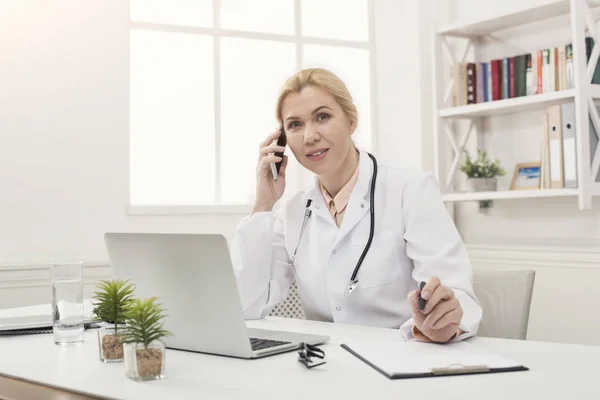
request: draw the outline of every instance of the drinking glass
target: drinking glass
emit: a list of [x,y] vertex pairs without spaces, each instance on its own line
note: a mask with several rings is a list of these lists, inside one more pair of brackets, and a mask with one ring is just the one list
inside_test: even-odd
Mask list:
[[52,282],[52,303],[53,325],[53,336],[55,344],[60,345],[69,345],[83,342],[84,334],[83,286],[82,272],[83,266],[81,261],[73,261],[75,262],[55,263],[51,264]]

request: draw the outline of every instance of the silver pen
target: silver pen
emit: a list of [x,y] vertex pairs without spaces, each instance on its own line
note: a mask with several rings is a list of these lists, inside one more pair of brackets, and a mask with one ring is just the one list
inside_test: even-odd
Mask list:
[[297,251],[308,219],[313,211],[309,209],[309,207],[312,201],[311,199],[308,199],[306,205],[306,209],[302,223],[300,233],[293,253],[292,258],[292,264],[294,264],[296,256]]

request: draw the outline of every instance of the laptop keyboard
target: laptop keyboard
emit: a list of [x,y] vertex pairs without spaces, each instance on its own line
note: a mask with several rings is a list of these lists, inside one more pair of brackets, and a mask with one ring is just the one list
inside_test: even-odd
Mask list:
[[251,337],[250,340],[252,350],[256,351],[277,346],[288,344],[292,342],[263,339]]

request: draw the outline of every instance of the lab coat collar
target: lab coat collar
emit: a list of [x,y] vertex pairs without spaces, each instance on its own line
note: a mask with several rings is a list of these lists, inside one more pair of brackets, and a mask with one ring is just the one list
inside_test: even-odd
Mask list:
[[336,244],[344,238],[368,212],[370,208],[369,199],[369,192],[373,169],[373,163],[367,152],[363,151],[359,151],[359,172],[357,181],[349,200],[337,237]]
[[[369,210],[369,192],[373,168],[373,163],[366,151],[359,150],[358,177],[355,185],[352,191],[339,231],[336,243],[344,237],[362,218]],[[307,199],[310,198],[313,202],[312,208],[314,215],[323,218],[335,226],[335,223],[329,212],[320,188],[319,178],[315,176],[313,185],[307,194]]]

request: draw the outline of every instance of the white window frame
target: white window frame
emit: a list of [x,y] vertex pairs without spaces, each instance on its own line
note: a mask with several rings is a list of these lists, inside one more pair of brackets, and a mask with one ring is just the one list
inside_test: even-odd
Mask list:
[[[321,38],[301,36],[301,0],[294,0],[294,35],[265,33],[225,29],[220,28],[220,6],[221,0],[213,0],[213,27],[209,28],[133,21],[129,17],[129,29],[143,29],[157,31],[186,33],[208,35],[213,36],[214,88],[215,124],[215,191],[219,202],[221,179],[221,144],[220,74],[221,70],[220,49],[220,38],[241,38],[267,40],[291,43],[295,43],[296,59],[296,69],[302,68],[303,62],[303,45],[309,44],[318,45],[337,46],[347,48],[365,49],[369,51],[371,134],[370,139],[372,148],[377,149],[377,135],[376,92],[374,6],[374,0],[367,0],[368,6],[368,38],[367,42]],[[158,216],[212,214],[235,215],[251,213],[252,204],[243,204],[173,205],[131,205],[130,200],[130,190],[131,186],[128,179],[128,191],[127,214],[133,216]],[[128,176],[130,176],[130,149],[128,149]],[[294,178],[298,183],[303,178],[298,176]]]

